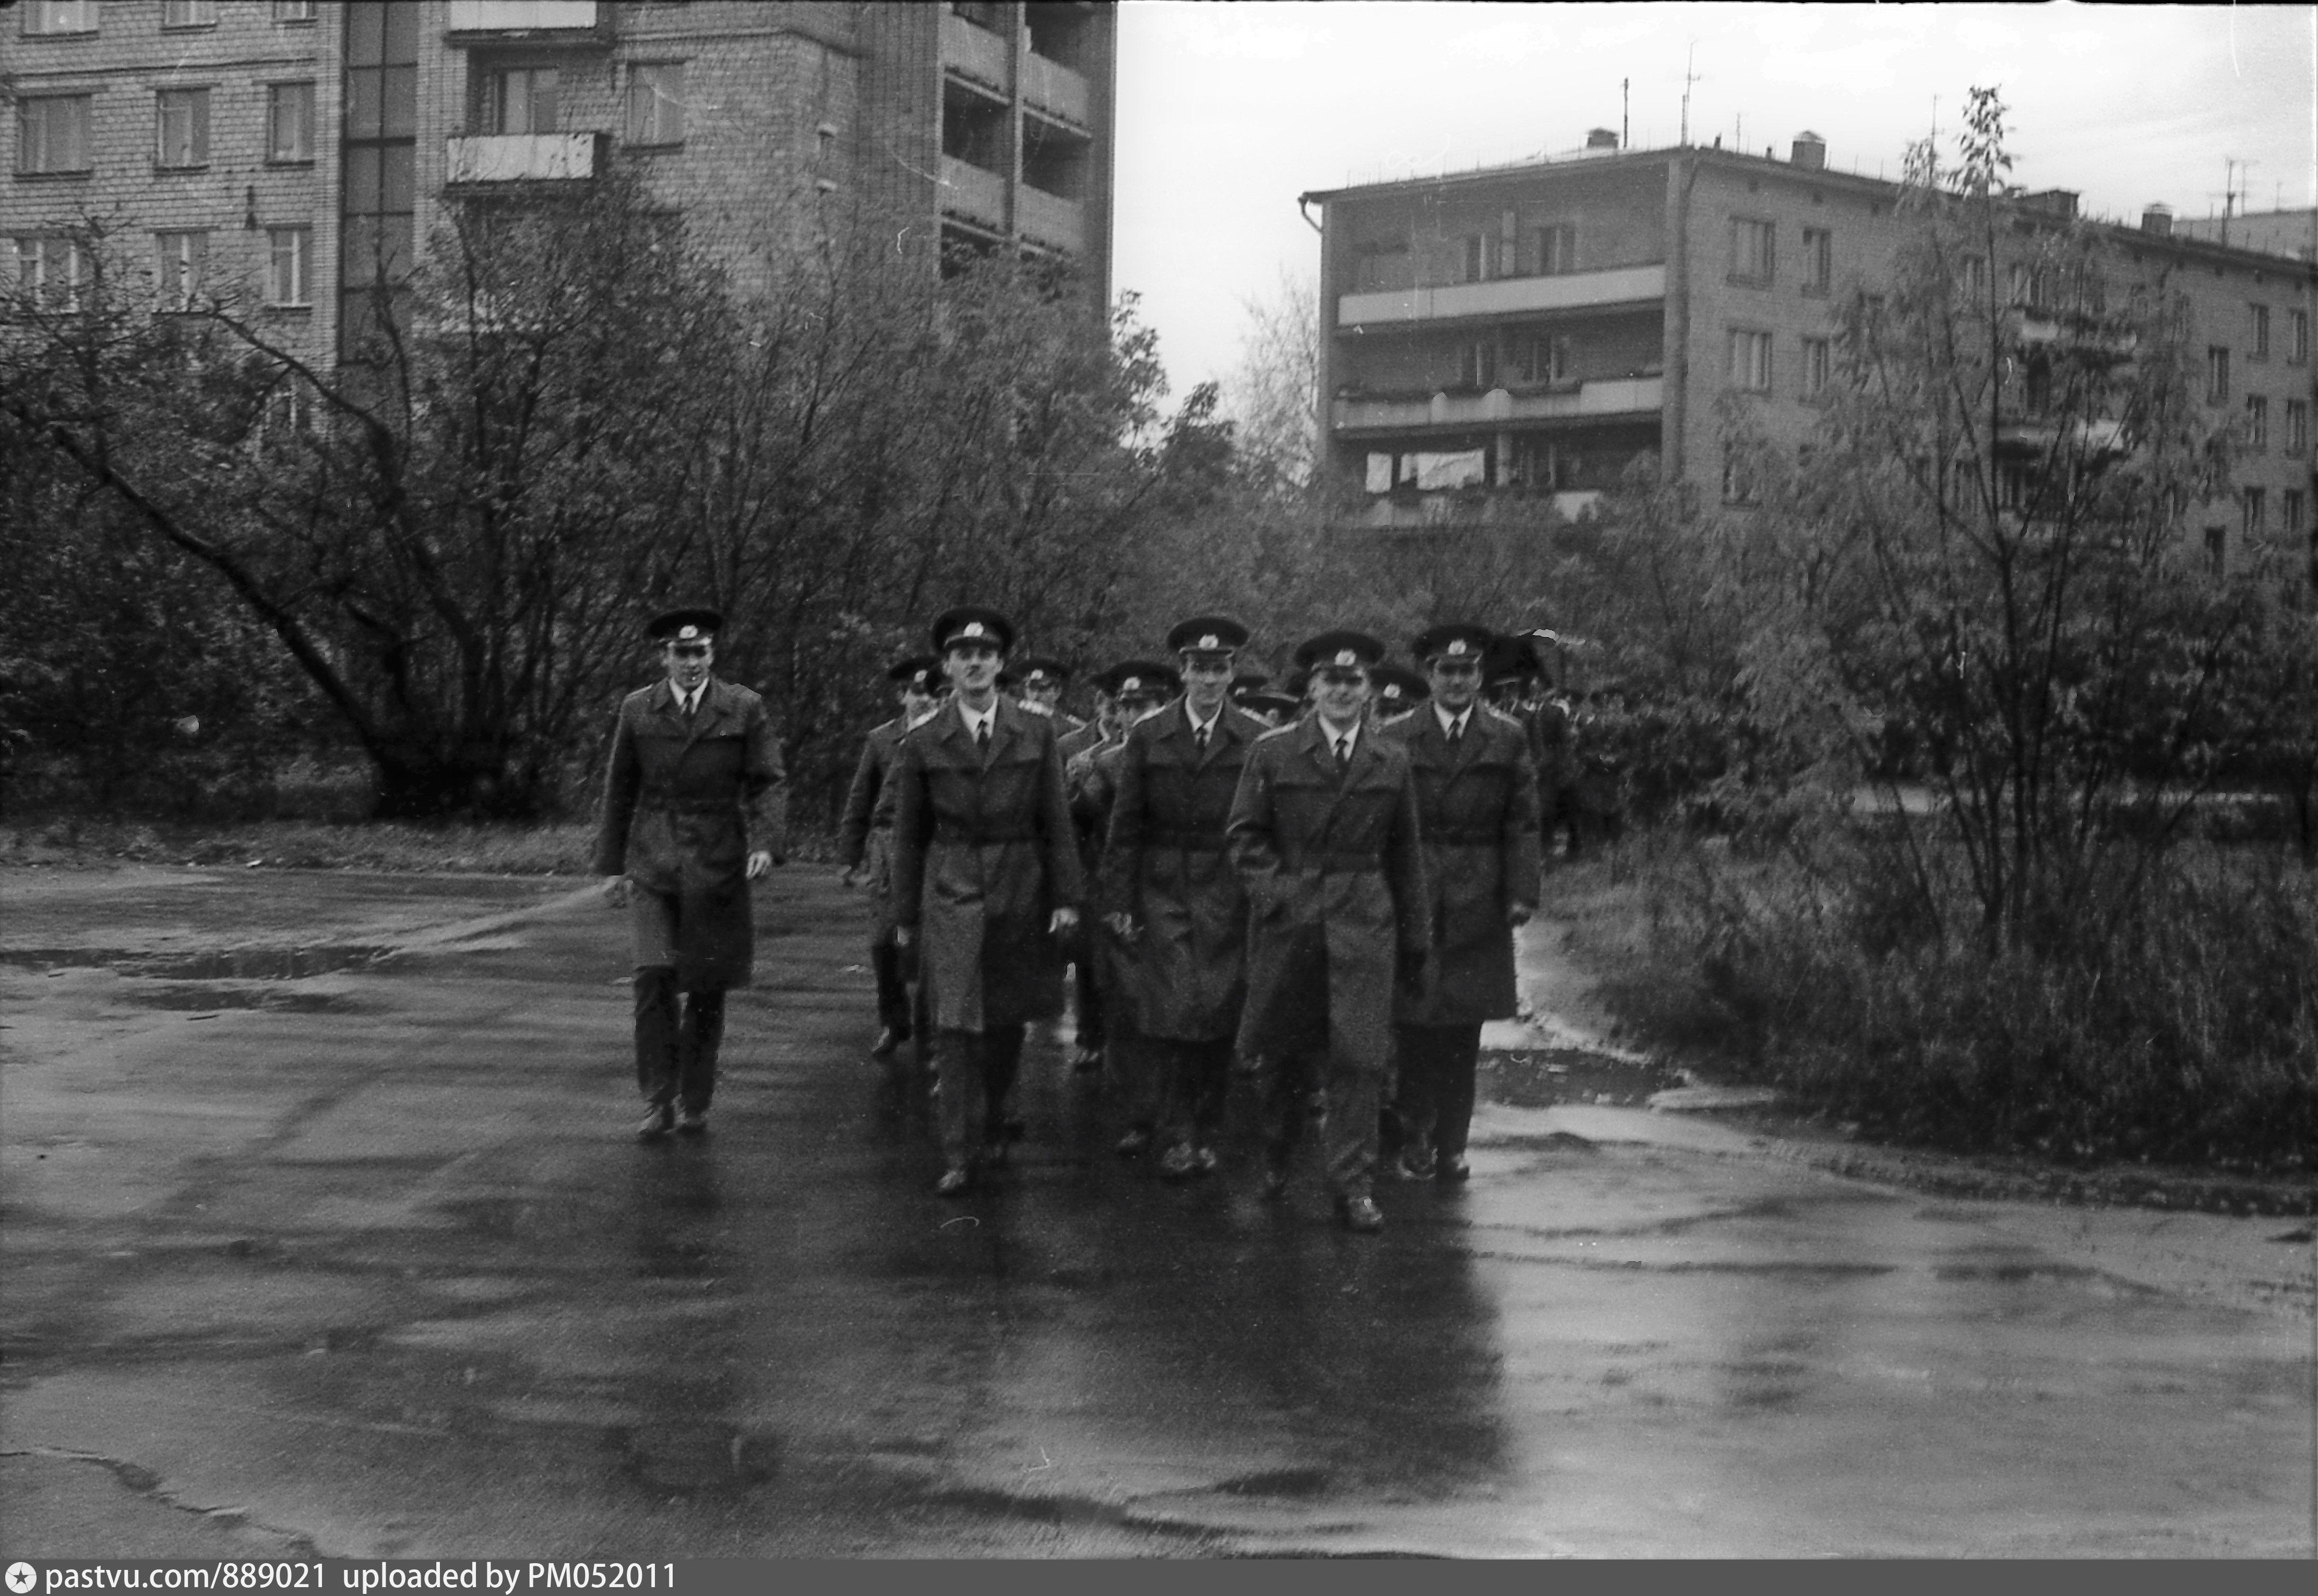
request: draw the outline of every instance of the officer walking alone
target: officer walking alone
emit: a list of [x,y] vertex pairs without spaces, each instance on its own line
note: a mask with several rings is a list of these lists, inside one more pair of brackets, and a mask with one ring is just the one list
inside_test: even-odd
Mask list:
[[723,620],[714,609],[669,611],[649,623],[648,635],[660,642],[666,679],[626,696],[618,711],[593,863],[610,903],[631,906],[634,969],[634,1042],[637,1080],[649,1107],[637,1133],[645,1139],[704,1131],[715,1081],[728,990],[749,984],[754,963],[750,883],[785,858],[785,775],[768,712],[757,693],[713,677],[714,642]]
[[840,861],[842,883],[850,888],[861,880],[865,868],[870,898],[870,951],[881,1031],[871,1053],[885,1059],[913,1035],[912,1004],[900,949],[895,946],[891,889],[891,836],[898,790],[891,778],[903,734],[934,714],[948,685],[940,674],[939,662],[930,657],[913,657],[895,663],[885,674],[898,686],[901,713],[868,731],[840,826]]

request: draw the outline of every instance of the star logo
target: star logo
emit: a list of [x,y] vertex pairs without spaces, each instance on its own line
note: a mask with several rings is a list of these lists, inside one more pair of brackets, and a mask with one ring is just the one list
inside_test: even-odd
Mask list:
[[1212,650],[1221,648],[1220,639],[1215,634],[1203,634],[1198,646],[1203,650]]
[[37,1573],[29,1563],[18,1561],[10,1564],[5,1572],[6,1588],[16,1596],[23,1596],[33,1589],[37,1583]]
[[1351,667],[1358,665],[1357,657],[1353,650],[1348,649],[1340,650],[1335,657],[1334,664],[1341,667]]

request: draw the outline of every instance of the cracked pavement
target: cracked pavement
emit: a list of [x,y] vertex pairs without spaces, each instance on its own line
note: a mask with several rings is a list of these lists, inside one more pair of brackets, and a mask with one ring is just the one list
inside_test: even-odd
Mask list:
[[[2309,1222],[1965,1200],[1838,1176],[1747,1125],[1500,1090],[1478,1116],[1469,1190],[1387,1185],[1381,1238],[1338,1232],[1308,1167],[1284,1207],[1262,1203],[1244,1138],[1213,1180],[1175,1188],[1110,1155],[1110,1104],[1035,1030],[1022,1089],[1029,1134],[993,1190],[955,1205],[930,1194],[939,1161],[909,1064],[876,1066],[857,899],[795,868],[759,893],[759,985],[736,997],[712,1133],[698,1144],[632,1143],[624,922],[568,881],[142,868],[5,873],[0,928],[0,1544],[24,1556],[1313,1556],[2310,1555],[2314,1433]],[[1586,1040],[1558,1009],[1535,1035],[1566,1049]]]

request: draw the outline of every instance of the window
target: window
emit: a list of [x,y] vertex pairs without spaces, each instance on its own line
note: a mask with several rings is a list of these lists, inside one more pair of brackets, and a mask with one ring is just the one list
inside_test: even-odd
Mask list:
[[1569,342],[1566,336],[1538,333],[1528,339],[1523,347],[1523,378],[1532,382],[1551,382],[1563,381],[1568,377],[1571,368]]
[[204,231],[167,231],[157,233],[157,303],[162,310],[184,310],[193,309],[204,286],[208,234]]
[[2267,397],[2251,394],[2245,400],[2245,441],[2249,449],[2256,453],[2267,452],[2269,442],[2268,417],[2269,409]]
[[2226,402],[2229,397],[2230,352],[2226,346],[2209,346],[2206,356],[2207,374],[2206,401],[2216,404]]
[[27,35],[44,36],[96,32],[98,25],[96,0],[29,0],[24,6],[22,31]]
[[310,305],[312,234],[310,227],[269,229],[269,253],[266,288],[267,301],[274,306],[302,307]]
[[494,135],[546,133],[559,130],[558,72],[551,67],[495,69],[483,76],[478,121],[481,132]]
[[2281,511],[2282,531],[2290,537],[2300,537],[2305,530],[2306,499],[2305,490],[2297,489],[2287,489],[2281,493]]
[[1488,274],[1488,241],[1486,234],[1476,233],[1464,236],[1460,240],[1460,282],[1470,283],[1485,280]]
[[89,133],[92,94],[26,97],[18,101],[19,130],[17,171],[22,174],[84,173],[89,171]]
[[2249,306],[2251,320],[2251,349],[2249,359],[2266,362],[2269,356],[2270,333],[2270,309],[2267,305],[2254,304]]
[[1963,258],[1960,265],[1959,282],[1961,290],[1967,300],[1976,305],[1985,298],[1988,288],[1987,263],[1984,257],[1971,256]]
[[1564,223],[1540,228],[1534,234],[1538,275],[1570,274],[1577,270],[1576,229],[1575,225]]
[[274,21],[279,24],[310,23],[318,20],[316,0],[274,0]]
[[2243,535],[2249,539],[2259,537],[2266,532],[2266,490],[2260,487],[2248,487],[2242,489],[2242,527]]
[[13,240],[14,269],[10,274],[14,287],[45,307],[77,309],[86,273],[86,261],[76,238],[19,238]]
[[265,411],[265,426],[269,437],[283,440],[311,433],[313,421],[313,401],[311,392],[303,382],[293,376],[285,375],[280,385],[267,396]]
[[157,95],[157,166],[166,168],[199,167],[207,164],[208,151],[210,91],[206,88],[160,90]]
[[218,20],[215,0],[163,0],[161,26],[166,29],[198,28],[214,26]]
[[626,141],[635,146],[676,145],[684,139],[683,98],[683,66],[679,63],[640,65],[633,68],[627,97]]
[[2309,319],[2306,312],[2300,309],[2288,309],[2287,317],[2287,360],[2292,363],[2305,363],[2309,358]]
[[1460,381],[1466,389],[1485,391],[1496,386],[1496,348],[1493,339],[1479,339],[1462,345],[1460,350]]
[[2026,415],[2041,417],[2049,413],[2053,400],[2052,366],[2049,361],[2038,355],[2026,363],[2024,408]]
[[1801,398],[1807,400],[1817,398],[1828,386],[1831,367],[1831,344],[1827,338],[1805,337],[1802,342]]
[[2309,404],[2306,400],[2287,399],[2284,408],[2284,453],[2289,455],[2301,455],[2308,446]]
[[1355,248],[1354,292],[1410,287],[1414,282],[1408,242],[1404,238],[1365,241]]
[[2031,466],[2018,462],[2000,464],[1997,476],[1998,505],[2002,509],[2025,515],[2035,500],[2037,483],[2036,474]]
[[1766,332],[1733,329],[1730,335],[1729,380],[1731,386],[1744,391],[1768,392],[1772,381],[1771,335]]
[[1754,502],[1755,485],[1747,460],[1735,445],[1726,443],[1723,449],[1721,480],[1721,497],[1725,503],[1744,504]]
[[1826,229],[1806,228],[1802,231],[1802,273],[1801,291],[1807,294],[1823,295],[1828,292],[1831,280],[1831,231]]
[[2210,572],[2216,577],[2223,575],[2225,569],[2226,550],[2226,527],[2220,525],[2209,525],[2204,531],[2206,553]]
[[1733,222],[1730,276],[1732,281],[1766,285],[1773,281],[1774,267],[1774,229],[1772,222],[1734,218]]
[[268,88],[267,159],[278,163],[310,163],[314,157],[314,118],[315,85],[310,82],[273,84]]

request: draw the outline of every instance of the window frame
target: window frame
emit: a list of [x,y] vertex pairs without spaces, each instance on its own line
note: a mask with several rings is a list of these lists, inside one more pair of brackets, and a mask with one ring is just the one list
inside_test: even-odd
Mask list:
[[2265,535],[2267,531],[2267,501],[2265,486],[2249,485],[2241,489],[2242,532],[2248,542]]
[[[194,172],[206,170],[210,165],[211,85],[178,85],[155,90],[155,129],[154,167],[157,172]],[[171,102],[181,102],[193,113],[186,130],[193,148],[190,160],[171,160],[168,146]]]
[[162,0],[160,27],[164,31],[179,31],[212,29],[219,25],[219,17],[216,0]]
[[2298,456],[2306,452],[2308,445],[2310,405],[2307,399],[2288,398],[2284,402],[2282,452],[2289,456]]
[[273,0],[272,19],[276,25],[290,26],[310,25],[319,22],[319,9],[316,0]]
[[[15,174],[20,176],[75,176],[90,175],[94,170],[92,152],[94,91],[22,95],[17,100],[18,130]],[[45,157],[54,144],[50,108],[68,104],[78,104],[77,163],[30,165],[36,148]],[[34,117],[40,118],[39,139],[33,137]]]
[[1806,226],[1802,228],[1801,250],[1802,276],[1799,291],[1806,296],[1825,297],[1831,292],[1832,265],[1832,228]]
[[[1775,379],[1775,367],[1773,348],[1773,335],[1766,329],[1735,326],[1728,327],[1726,385],[1734,391],[1756,394],[1770,394]],[[1747,374],[1743,380],[1739,372],[1741,339],[1746,340],[1750,354],[1759,354],[1760,372],[1758,379],[1753,370],[1754,361],[1749,359]]]
[[[89,260],[77,238],[68,234],[31,234],[12,236],[10,242],[13,261],[10,273],[12,289],[31,295],[40,308],[75,312],[81,309],[81,292],[90,281]],[[63,303],[56,303],[49,277],[49,266],[59,250],[67,268],[63,279]]]
[[2281,534],[2290,537],[2302,535],[2306,530],[2308,499],[2305,489],[2297,487],[2281,489]]
[[2230,348],[2225,345],[2208,345],[2206,352],[2206,403],[2215,405],[2227,403],[2230,396]]
[[[77,38],[95,35],[99,31],[99,8],[95,0],[25,0],[21,34],[27,38]],[[65,13],[84,19],[76,24],[57,25],[50,20]]]
[[2270,339],[2270,309],[2267,304],[2250,303],[2248,307],[2251,313],[2252,345],[2249,354],[2249,361],[2266,362],[2269,359]]
[[2309,316],[2305,309],[2289,308],[2287,314],[2288,319],[2287,364],[2305,364],[2309,357]]
[[[476,131],[487,136],[532,135],[563,131],[562,71],[556,64],[533,61],[497,61],[485,64],[476,75],[476,101],[472,110]],[[519,129],[508,126],[508,80],[519,76],[526,80],[523,99],[526,125]],[[537,77],[544,73],[553,81],[548,103],[553,110],[552,126],[543,129],[535,125],[535,110],[539,101]]]
[[2259,453],[2267,453],[2269,448],[2269,401],[2266,395],[2250,394],[2244,399],[2244,442],[2249,452]]
[[[623,111],[624,147],[639,149],[681,148],[687,139],[684,76],[686,63],[682,60],[637,61],[630,65]],[[639,132],[639,95],[650,85],[650,107],[672,106],[676,127],[673,138],[659,136],[658,116],[652,116],[649,132]],[[675,75],[675,94],[669,96],[659,88],[657,75],[671,72]]]
[[[273,81],[267,84],[266,128],[266,164],[275,166],[311,166],[316,160],[316,109],[319,86],[314,79]],[[279,141],[282,112],[285,91],[303,91],[303,113],[298,120],[300,153],[283,153]]]
[[[280,309],[311,309],[313,303],[313,227],[304,224],[268,228],[265,285],[266,303],[271,308]],[[284,240],[298,239],[290,253],[294,278],[287,293],[282,270]]]
[[157,229],[155,233],[156,309],[163,313],[181,313],[193,309],[206,285],[210,230],[205,229]]
[[1806,336],[1801,339],[1801,350],[1799,364],[1799,397],[1805,401],[1816,400],[1829,386],[1832,379],[1832,338]]
[[[1736,215],[1730,217],[1730,256],[1726,280],[1731,283],[1756,287],[1772,287],[1775,281],[1775,223],[1769,219]],[[1747,252],[1741,245],[1742,235],[1760,240],[1760,256],[1756,272],[1747,271]]]

